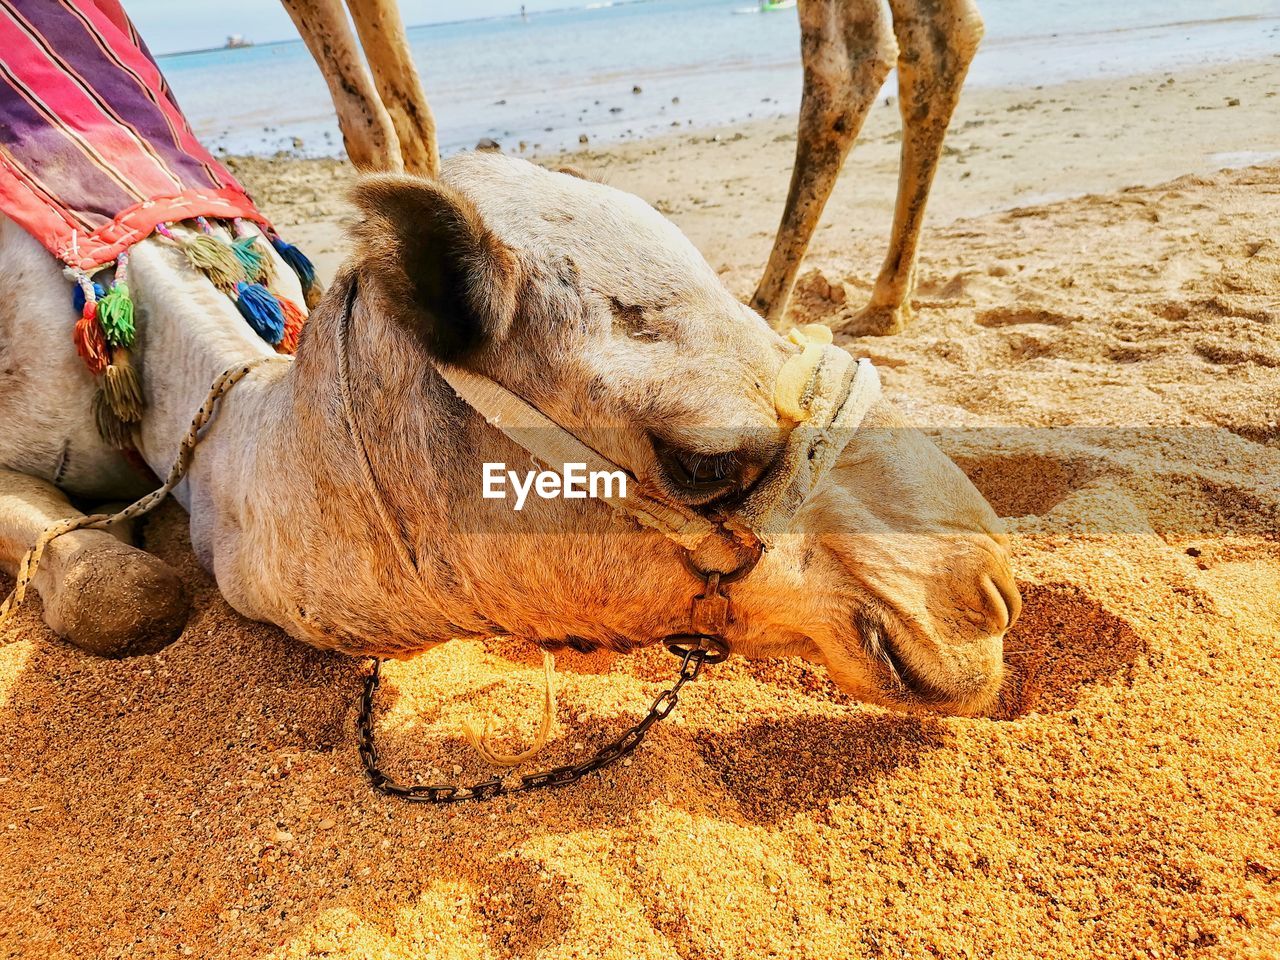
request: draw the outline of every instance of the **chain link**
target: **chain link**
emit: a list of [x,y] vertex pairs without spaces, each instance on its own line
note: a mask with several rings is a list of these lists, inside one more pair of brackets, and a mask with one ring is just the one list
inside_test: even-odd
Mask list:
[[365,676],[358,720],[359,752],[364,769],[375,792],[417,803],[448,803],[484,799],[570,784],[627,756],[639,746],[652,726],[666,718],[676,707],[684,683],[696,680],[705,664],[722,662],[729,655],[725,641],[709,636],[688,634],[669,637],[666,642],[668,650],[682,660],[675,683],[657,695],[643,719],[585,760],[521,776],[519,782],[508,783],[498,776],[468,785],[452,784],[402,784],[381,770],[374,732],[375,696],[381,681],[381,660],[375,659],[371,671]]

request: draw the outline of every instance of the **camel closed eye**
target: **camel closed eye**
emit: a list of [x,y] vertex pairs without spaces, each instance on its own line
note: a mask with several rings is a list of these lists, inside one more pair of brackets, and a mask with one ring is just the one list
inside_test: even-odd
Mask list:
[[725,495],[741,491],[745,485],[744,458],[736,451],[708,453],[686,449],[655,436],[653,440],[655,454],[661,468],[661,475],[673,492],[701,503],[706,503]]

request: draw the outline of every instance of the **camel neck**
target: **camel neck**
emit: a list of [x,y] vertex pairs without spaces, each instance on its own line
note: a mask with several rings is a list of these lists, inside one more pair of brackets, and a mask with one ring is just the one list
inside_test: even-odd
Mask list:
[[[139,347],[142,380],[147,407],[140,429],[139,451],[156,474],[164,478],[190,425],[192,417],[204,401],[214,380],[225,370],[246,360],[275,356],[274,350],[250,329],[229,299],[185,265],[178,251],[150,239],[133,248],[130,265],[131,286],[141,320]],[[235,388],[220,406],[215,429],[223,431],[230,409],[270,411],[275,405],[271,395],[280,395],[279,382],[287,371],[269,363]],[[189,509],[190,485],[184,485],[174,494]]]
[[[201,564],[215,575],[222,595],[242,615],[274,624],[314,645],[358,652],[422,649],[450,632],[417,572],[399,527],[380,498],[370,452],[389,446],[390,438],[368,424],[369,410],[384,401],[366,351],[352,349],[351,370],[345,370],[342,333],[343,288],[340,283],[310,317],[296,360],[262,365],[223,396],[214,419],[197,446],[187,478],[175,493],[191,514],[191,544]],[[190,284],[162,259],[168,251],[161,249],[135,259],[142,263],[137,285],[147,298],[141,373],[149,407],[142,427],[141,452],[152,467],[163,476],[212,383],[226,368],[264,354],[232,307],[228,317],[225,300],[195,300],[207,284]]]
[[[191,514],[191,544],[203,566],[216,575],[220,590],[245,615],[287,626],[277,610],[262,601],[271,594],[260,585],[274,582],[288,546],[278,533],[296,522],[296,513],[306,510],[308,484],[296,482],[310,470],[305,447],[296,434],[292,363],[282,358],[280,363],[263,363],[220,398],[215,415],[201,437],[186,478],[173,494]],[[141,321],[137,353],[147,407],[139,431],[139,453],[158,476],[166,476],[197,412],[218,376],[235,365],[278,355],[247,326],[230,299],[188,268],[178,251],[152,240],[136,245],[131,256],[131,285]]]

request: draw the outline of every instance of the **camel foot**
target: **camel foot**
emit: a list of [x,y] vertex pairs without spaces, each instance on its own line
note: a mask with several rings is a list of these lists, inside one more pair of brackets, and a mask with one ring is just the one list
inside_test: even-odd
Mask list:
[[853,336],[885,336],[903,332],[913,319],[913,311],[907,303],[895,305],[883,305],[869,304],[856,313],[849,321],[842,326],[841,331]]
[[69,556],[53,589],[41,589],[45,622],[60,637],[91,654],[114,658],[155,653],[176,639],[185,627],[190,611],[190,600],[176,572],[158,558],[118,541],[108,533],[98,533],[93,542]]

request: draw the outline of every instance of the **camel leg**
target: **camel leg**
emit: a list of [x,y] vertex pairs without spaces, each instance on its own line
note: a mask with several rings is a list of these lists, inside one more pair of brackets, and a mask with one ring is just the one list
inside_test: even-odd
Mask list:
[[865,331],[886,334],[902,330],[911,317],[910,304],[919,239],[928,196],[941,155],[945,133],[956,106],[964,80],[983,33],[983,22],[973,0],[889,0],[899,49],[898,70],[899,97],[903,131],[898,192],[888,252],[878,276],[868,306],[861,312],[859,327]]
[[362,171],[382,171],[399,172],[403,170],[399,141],[395,129],[364,65],[341,0],[282,0],[284,5],[325,78],[334,104],[347,153],[353,164]]
[[397,0],[347,0],[376,87],[397,134],[405,172],[435,178],[439,173],[439,158],[435,122],[418,73],[412,60]]
[[[190,601],[176,573],[159,559],[120,541],[118,531],[75,530],[49,543],[33,583],[43,602],[45,622],[55,633],[84,650],[102,656],[118,657],[156,652],[181,634],[190,612]],[[53,484],[22,474],[0,469],[0,570],[13,577],[23,556],[40,533],[56,522],[80,515]]]
[[896,46],[880,0],[800,0],[799,9],[804,80],[794,167],[785,207],[766,270],[750,304],[775,326],[781,322],[805,253],[846,156],[894,62]]

